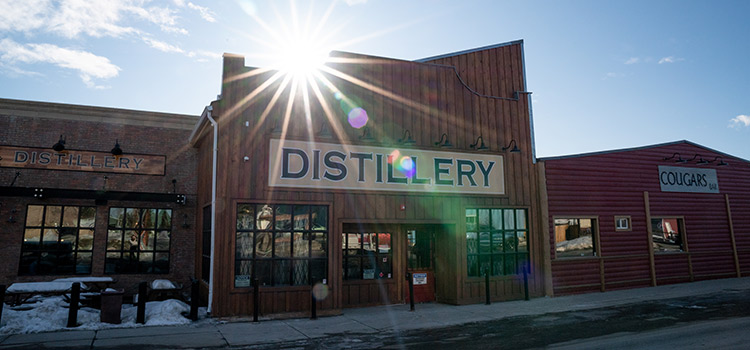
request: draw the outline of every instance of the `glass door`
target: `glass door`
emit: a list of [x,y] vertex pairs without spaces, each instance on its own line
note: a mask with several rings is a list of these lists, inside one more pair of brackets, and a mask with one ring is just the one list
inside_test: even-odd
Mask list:
[[[424,226],[405,226],[406,250],[406,272],[411,274],[414,285],[414,293],[415,303],[435,301],[435,273],[434,258],[435,230],[426,225]],[[407,302],[409,297],[408,283],[404,285]]]

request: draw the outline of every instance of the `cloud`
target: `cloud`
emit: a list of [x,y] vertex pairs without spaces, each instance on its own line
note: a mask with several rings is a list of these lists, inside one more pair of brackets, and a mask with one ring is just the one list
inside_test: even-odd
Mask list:
[[198,11],[201,17],[205,20],[212,23],[216,21],[216,20],[214,16],[216,15],[206,7],[202,7],[194,4],[191,2],[187,2],[187,6],[191,9]]
[[142,38],[146,44],[151,47],[163,52],[174,53],[184,53],[184,50],[174,45],[169,44],[165,42],[146,37]]
[[664,57],[659,60],[657,64],[672,63],[685,60],[682,58],[676,58],[673,56],[667,56],[669,57]]
[[26,1],[0,1],[0,32],[5,31],[19,31],[23,32],[42,27],[45,23],[47,19],[47,14],[53,6],[49,0],[28,0]]
[[363,4],[367,3],[368,0],[343,0],[348,4],[346,5],[352,6],[356,5]]
[[742,126],[746,127],[750,127],[750,116],[746,115],[738,115],[737,117],[733,118],[729,121],[731,121],[730,127],[734,128]]
[[640,62],[640,58],[636,57],[632,57],[623,63],[627,65],[633,64],[637,64],[636,63]]
[[39,63],[50,63],[62,68],[70,69],[78,72],[79,76],[86,85],[91,88],[105,88],[104,86],[96,85],[93,79],[107,79],[116,77],[121,69],[118,66],[113,64],[105,57],[95,55],[89,52],[64,48],[50,44],[20,44],[10,39],[0,40],[0,57],[2,61],[8,63],[21,62],[30,64]]

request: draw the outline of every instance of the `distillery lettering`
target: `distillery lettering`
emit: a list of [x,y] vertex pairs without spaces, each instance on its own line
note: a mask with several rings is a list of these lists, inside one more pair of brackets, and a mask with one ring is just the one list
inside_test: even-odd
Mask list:
[[86,155],[67,153],[61,153],[26,151],[18,150],[14,152],[14,163],[19,164],[28,164],[51,165],[77,167],[82,167],[118,169],[132,169],[139,170],[144,158],[125,157]]
[[[374,152],[350,152],[346,153],[336,150],[331,150],[322,154],[321,150],[313,150],[311,155],[303,149],[289,147],[282,148],[281,179],[299,179],[308,178],[312,180],[319,180],[324,179],[335,182],[343,181],[349,176],[354,176],[359,183],[372,182],[390,184],[408,184],[453,186],[490,187],[490,176],[496,163],[492,161],[471,160],[445,157],[432,157],[431,168],[424,173],[418,167],[419,162],[417,156],[403,155],[411,160],[406,168],[395,169],[394,163],[397,163],[390,154],[381,154]],[[350,160],[350,165],[346,164],[347,156]],[[294,160],[295,169],[290,168]],[[357,165],[352,166],[352,162]]]
[[659,179],[661,190],[667,192],[709,193],[719,193],[717,177],[715,169],[690,168],[682,167],[659,166]]

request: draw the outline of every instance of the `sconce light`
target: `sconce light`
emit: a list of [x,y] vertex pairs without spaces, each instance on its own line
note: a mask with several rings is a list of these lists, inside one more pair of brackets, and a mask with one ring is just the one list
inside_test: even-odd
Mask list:
[[13,187],[15,183],[15,182],[17,179],[21,174],[20,172],[16,172],[14,177],[12,181],[11,182],[9,187]]
[[187,214],[183,214],[183,222],[182,227],[185,228],[189,228],[190,226],[189,222],[188,221],[188,216]]
[[711,161],[709,162],[713,162],[716,161],[718,159],[720,160],[717,166],[726,166],[729,164],[725,162],[724,162],[722,157],[721,156],[717,156]]
[[[474,143],[468,146],[472,149],[474,149],[478,151],[484,151],[488,149],[485,144],[483,140],[483,136],[480,135]],[[481,143],[480,145],[480,141],[481,139]]]
[[60,152],[64,150],[65,150],[65,139],[64,139],[62,134],[61,133],[59,141],[52,146],[52,149],[56,151],[56,152]]
[[674,161],[677,163],[685,163],[688,161],[686,160],[681,158],[681,157],[679,153],[672,153],[674,154],[670,157],[666,157],[662,159],[665,160],[670,160],[676,157],[674,156],[676,156],[679,158]]
[[363,129],[363,133],[361,134],[359,138],[364,141],[373,141],[374,139],[371,135],[369,127],[364,127]]
[[520,153],[521,151],[517,146],[515,139],[512,139],[508,145],[508,146],[502,148],[502,152],[508,150],[513,144],[513,148],[511,149],[510,150],[511,153]]
[[411,135],[410,130],[406,129],[403,132],[402,136],[398,141],[398,143],[401,143],[405,145],[412,145],[416,144],[416,141],[412,139]]
[[119,140],[116,139],[116,142],[114,148],[111,149],[111,154],[115,156],[119,156],[123,154],[123,152],[119,144]]
[[711,162],[707,160],[706,160],[701,157],[699,157],[699,160],[695,163],[699,165],[709,164]]
[[436,146],[438,146],[442,148],[448,148],[453,147],[453,146],[448,139],[447,134],[448,133],[443,133],[440,138],[441,139],[433,144]]
[[320,129],[317,134],[319,137],[323,137],[327,138],[332,136],[331,135],[330,129],[328,125],[324,120],[321,125]]
[[11,214],[8,220],[6,221],[9,223],[13,223],[17,222],[15,218],[15,213],[16,215],[17,211],[16,209],[12,209],[11,212]]

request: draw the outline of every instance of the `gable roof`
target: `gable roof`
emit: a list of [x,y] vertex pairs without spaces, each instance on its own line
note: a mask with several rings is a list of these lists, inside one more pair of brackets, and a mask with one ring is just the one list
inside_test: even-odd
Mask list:
[[662,147],[681,144],[685,144],[704,149],[708,151],[720,154],[723,156],[736,159],[750,163],[748,160],[722,152],[696,143],[686,140],[675,141],[663,143],[643,146],[638,147],[609,150],[594,152],[576,154],[570,155],[547,157],[537,158],[541,161],[564,159],[584,157],[600,155],[634,151],[657,148]]

